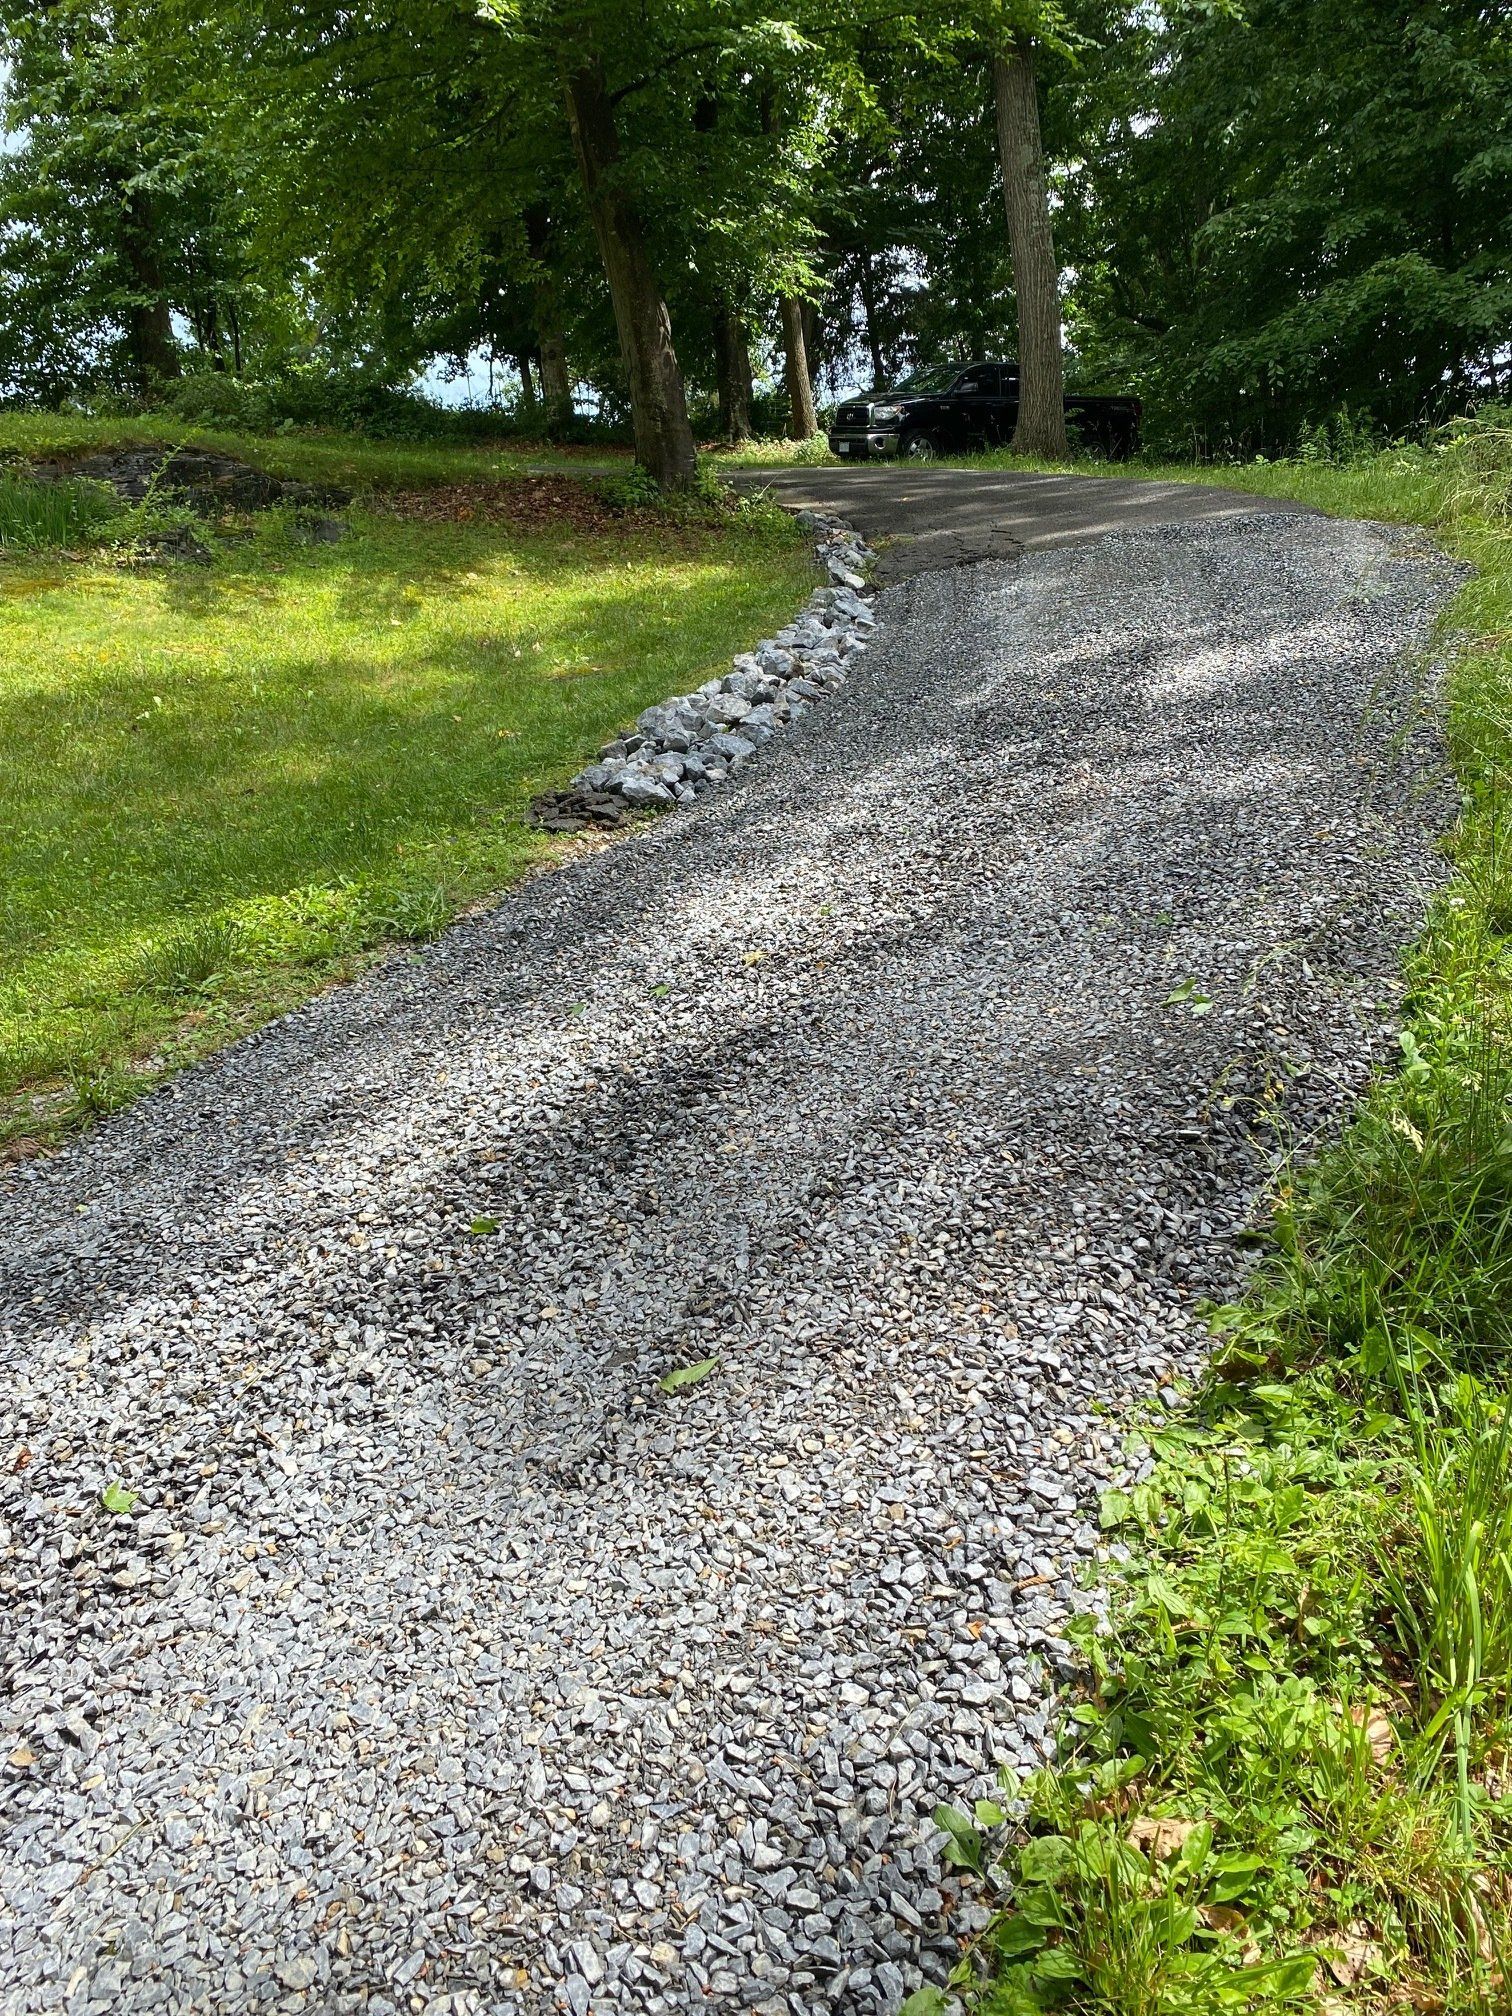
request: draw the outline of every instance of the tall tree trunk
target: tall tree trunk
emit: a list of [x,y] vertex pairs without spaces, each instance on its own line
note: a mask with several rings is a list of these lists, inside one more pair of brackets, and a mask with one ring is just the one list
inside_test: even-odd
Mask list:
[[683,380],[673,342],[669,313],[652,266],[641,216],[620,170],[618,134],[601,60],[591,55],[566,78],[567,109],[586,198],[608,283],[629,383],[636,459],[662,486],[687,488],[696,473],[696,451],[687,414]]
[[1017,41],[993,60],[993,76],[996,122],[1018,321],[1020,400],[1012,447],[1019,452],[1057,459],[1070,459],[1065,419],[1058,271],[1054,250],[1031,44]]
[[155,237],[153,205],[145,190],[132,189],[125,196],[121,244],[132,281],[132,297],[125,310],[127,344],[138,389],[147,396],[164,381],[180,376],[180,365]]
[[824,332],[818,311],[812,302],[805,300],[801,303],[801,317],[805,348],[805,354],[811,388],[817,385],[824,360]]
[[817,432],[817,421],[804,334],[802,304],[795,295],[782,295],[779,303],[783,334],[785,365],[785,380],[790,412],[788,431],[789,438],[800,441],[808,439]]
[[573,417],[572,387],[567,362],[559,284],[553,260],[554,249],[549,216],[543,206],[532,206],[525,214],[527,243],[535,270],[533,283],[534,313],[539,352],[541,387],[549,428],[554,430],[569,424]]
[[721,437],[737,445],[751,438],[752,375],[748,345],[739,314],[727,296],[721,295],[714,301],[712,314]]
[[529,352],[522,349],[515,357],[516,368],[521,382],[520,404],[522,415],[532,417],[536,414],[538,405]]
[[886,367],[877,332],[877,310],[875,278],[871,254],[863,252],[859,266],[859,287],[865,319],[865,339],[872,363],[874,389],[884,389],[887,378]]

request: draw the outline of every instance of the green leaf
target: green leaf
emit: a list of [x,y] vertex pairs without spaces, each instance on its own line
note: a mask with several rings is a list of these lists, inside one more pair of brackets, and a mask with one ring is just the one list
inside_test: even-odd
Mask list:
[[943,2016],[949,2005],[945,1992],[937,1986],[929,1985],[915,1991],[902,2003],[898,2016]]
[[1047,1929],[1043,1923],[1036,1923],[1020,1909],[1005,1920],[996,1933],[994,1942],[998,1950],[1005,1958],[1016,1959],[1040,1951],[1046,1943]]
[[995,1828],[1003,1825],[1007,1817],[1003,1809],[994,1801],[985,1798],[976,1800],[974,1808],[975,1818],[981,1828]]
[[491,1235],[498,1230],[499,1222],[496,1218],[489,1216],[480,1216],[473,1219],[470,1223],[468,1229],[471,1236],[480,1237]]
[[1187,1006],[1194,1015],[1204,1015],[1212,1008],[1212,1000],[1201,988],[1195,979],[1189,977],[1176,985],[1167,996],[1163,1006]]
[[664,982],[653,985],[649,991],[654,998],[662,998],[671,993],[671,983]]
[[1250,1853],[1225,1853],[1216,1859],[1213,1879],[1208,1888],[1207,1897],[1210,1903],[1230,1903],[1247,1895],[1253,1887],[1254,1877],[1269,1866],[1264,1857]]
[[1075,1949],[1066,1943],[1046,1948],[1032,1966],[1035,1978],[1047,1981],[1074,1982],[1084,1978],[1083,1964]]
[[982,1864],[983,1844],[981,1834],[963,1812],[942,1803],[934,1808],[933,1821],[947,1837],[942,1859],[952,1866],[979,1870]]
[[101,1503],[106,1512],[115,1515],[131,1515],[139,1501],[140,1493],[127,1488],[121,1480],[117,1479],[109,1484],[101,1494]]
[[1211,1823],[1204,1820],[1197,1824],[1182,1845],[1176,1860],[1176,1868],[1192,1874],[1198,1874],[1211,1855],[1215,1831]]
[[1019,1852],[1019,1867],[1021,1880],[1028,1884],[1052,1882],[1066,1871],[1074,1857],[1073,1844],[1061,1835],[1049,1834],[1030,1839]]
[[691,1365],[677,1368],[661,1376],[658,1382],[663,1392],[672,1394],[703,1382],[721,1363],[717,1355]]

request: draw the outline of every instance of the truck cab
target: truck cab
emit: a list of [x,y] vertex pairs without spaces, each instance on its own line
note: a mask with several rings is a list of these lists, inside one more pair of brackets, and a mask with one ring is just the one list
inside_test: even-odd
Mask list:
[[[921,460],[1009,445],[1016,425],[1019,400],[1018,365],[1000,360],[985,360],[965,366],[922,370],[881,393],[846,398],[837,406],[828,438],[832,452],[846,460],[894,457]],[[1073,393],[1064,398],[1068,429],[1075,444],[1120,460],[1138,450],[1140,408],[1138,400]]]

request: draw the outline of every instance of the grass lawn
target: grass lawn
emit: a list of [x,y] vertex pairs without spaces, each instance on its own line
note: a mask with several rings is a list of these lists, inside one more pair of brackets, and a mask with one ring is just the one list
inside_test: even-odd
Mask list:
[[630,466],[630,451],[602,445],[581,448],[507,441],[460,444],[391,444],[337,431],[294,430],[259,437],[213,429],[150,415],[110,419],[64,414],[0,413],[0,459],[66,456],[101,449],[136,446],[202,446],[240,457],[282,479],[336,485],[358,491],[380,491],[426,484],[489,480],[543,469],[573,474]]
[[[43,1139],[354,968],[385,941],[430,935],[466,904],[502,888],[549,848],[521,819],[532,794],[563,781],[648,702],[695,685],[792,613],[814,582],[808,548],[783,518],[749,510],[713,523],[597,518],[494,523],[364,507],[346,512],[352,531],[340,544],[306,544],[291,514],[258,513],[213,542],[213,564],[124,565],[108,548],[73,556],[34,552],[0,558],[0,1135]],[[386,485],[422,481],[414,452],[335,443],[320,474],[358,463]],[[472,484],[480,466],[472,451],[428,450],[419,457],[432,482]],[[257,458],[283,468],[284,442]],[[471,508],[453,486],[445,510]]]

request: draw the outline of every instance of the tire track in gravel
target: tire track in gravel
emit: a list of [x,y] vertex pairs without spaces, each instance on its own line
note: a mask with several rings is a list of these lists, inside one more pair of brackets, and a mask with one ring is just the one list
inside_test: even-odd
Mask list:
[[[1271,1092],[1297,1134],[1332,1123],[1390,1043],[1398,950],[1418,927],[1447,810],[1431,733],[1414,734],[1418,657],[1457,570],[1396,532],[1309,516],[1144,531],[909,583],[883,597],[881,639],[842,697],[769,747],[737,787],[562,871],[209,1063],[1,1190],[8,1444],[0,1449],[0,1590],[8,1622],[0,1774],[0,2007],[8,2011],[685,2011],[884,2011],[947,1968],[975,1920],[939,1869],[929,1812],[1041,1757],[1060,1628],[1097,1541],[1082,1514],[1119,1463],[1117,1414],[1202,1356],[1194,1297],[1239,1283],[1235,1237],[1267,1166]],[[116,1475],[144,1494],[131,1521],[105,1518],[97,1492]],[[673,1400],[657,1375],[710,1355],[717,1373]],[[1168,998],[1187,979],[1212,1000],[1202,1016]]]

